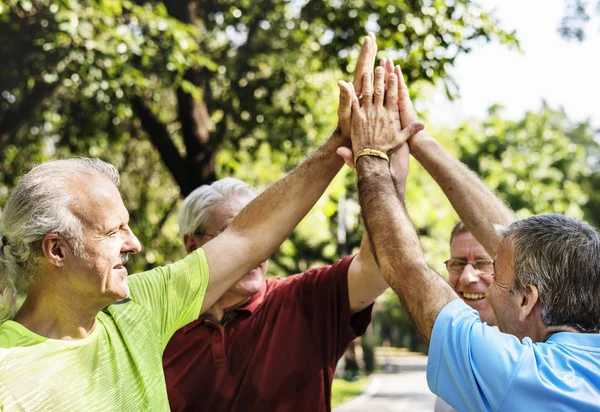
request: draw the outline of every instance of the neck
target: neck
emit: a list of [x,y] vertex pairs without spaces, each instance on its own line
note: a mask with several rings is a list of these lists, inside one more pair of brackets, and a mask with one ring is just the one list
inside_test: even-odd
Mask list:
[[13,320],[36,334],[52,339],[65,340],[73,340],[85,338],[90,335],[96,325],[96,316],[103,307],[77,304],[73,299],[67,298],[68,294],[55,294],[48,291],[40,293],[40,288],[32,286],[23,304],[16,314]]
[[204,315],[206,318],[219,323],[222,321],[223,317],[226,313],[239,307],[245,304],[250,300],[252,296],[243,296],[232,294],[227,293],[217,301],[214,305],[205,312]]
[[544,332],[542,336],[542,341],[545,341],[550,338],[553,334],[561,332],[568,332],[581,333],[574,328],[569,326],[561,325],[563,326],[548,326]]

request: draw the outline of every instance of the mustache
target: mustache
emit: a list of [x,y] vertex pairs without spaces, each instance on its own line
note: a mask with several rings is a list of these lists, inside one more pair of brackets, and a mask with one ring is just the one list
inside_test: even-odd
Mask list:
[[118,260],[117,265],[124,265],[128,262],[129,258],[129,253],[121,253],[119,256]]

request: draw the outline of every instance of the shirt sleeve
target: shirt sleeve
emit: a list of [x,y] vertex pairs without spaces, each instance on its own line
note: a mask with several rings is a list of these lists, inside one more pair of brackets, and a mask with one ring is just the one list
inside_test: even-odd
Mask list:
[[206,291],[209,279],[209,271],[204,251],[200,248],[190,254],[183,259],[172,264],[128,277],[128,283],[130,290],[130,299],[148,310],[161,332],[162,345],[164,350],[170,338],[178,329],[198,318]]
[[530,339],[526,338],[521,342],[513,335],[502,333],[497,328],[481,323],[477,312],[460,300],[455,300],[444,307],[435,321],[430,344],[427,371],[427,379],[430,390],[456,409],[462,411],[498,410],[499,409],[524,358],[533,351],[533,345]]
[[306,315],[312,325],[312,331],[315,340],[322,349],[327,362],[335,365],[344,353],[351,341],[365,332],[371,320],[372,305],[357,313],[351,314],[348,292],[348,269],[354,256],[350,256],[334,263],[333,265],[310,270],[300,275],[302,285],[300,289],[301,297],[300,301]]

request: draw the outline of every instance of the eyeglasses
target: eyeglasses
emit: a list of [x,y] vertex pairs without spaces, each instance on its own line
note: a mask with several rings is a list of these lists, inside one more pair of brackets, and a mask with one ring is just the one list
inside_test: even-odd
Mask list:
[[476,271],[483,274],[492,274],[494,271],[494,260],[483,260],[469,261],[465,259],[454,258],[448,260],[444,262],[448,271],[453,274],[462,274],[465,268],[470,263]]

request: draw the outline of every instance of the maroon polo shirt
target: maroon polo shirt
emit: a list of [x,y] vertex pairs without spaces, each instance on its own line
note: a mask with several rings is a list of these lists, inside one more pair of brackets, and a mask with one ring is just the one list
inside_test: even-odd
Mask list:
[[177,331],[164,352],[164,366],[170,405],[173,411],[237,411],[241,412],[290,411],[316,412],[330,410],[331,386],[336,364],[351,341],[365,331],[370,321],[372,306],[351,316],[348,295],[348,267],[353,257],[347,257],[330,266],[315,269],[282,279],[267,279],[262,288],[245,306],[237,309],[227,316],[225,326],[200,318]]

